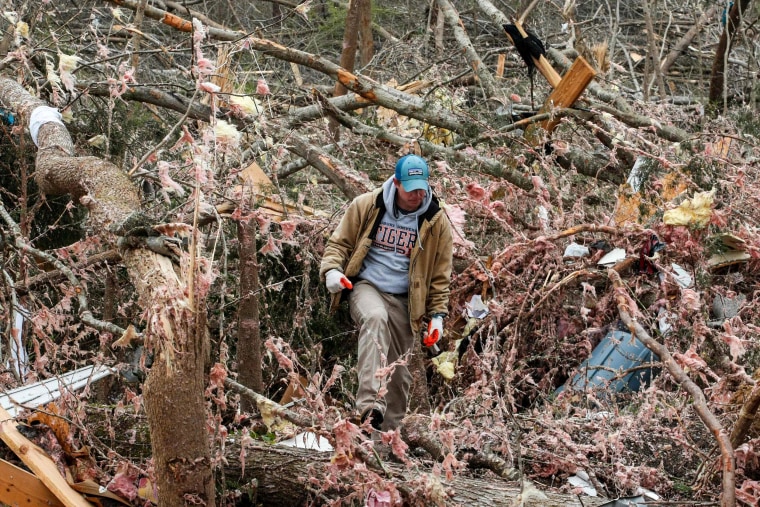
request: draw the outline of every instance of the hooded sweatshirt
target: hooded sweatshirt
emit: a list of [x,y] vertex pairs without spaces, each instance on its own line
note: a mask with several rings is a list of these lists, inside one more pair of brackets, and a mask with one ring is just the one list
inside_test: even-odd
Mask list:
[[407,293],[409,285],[409,266],[412,249],[419,235],[418,217],[426,212],[432,200],[431,192],[427,192],[420,207],[412,212],[404,212],[395,204],[396,190],[392,176],[382,185],[383,199],[386,209],[372,244],[363,262],[358,278],[369,281],[382,292],[397,294]]

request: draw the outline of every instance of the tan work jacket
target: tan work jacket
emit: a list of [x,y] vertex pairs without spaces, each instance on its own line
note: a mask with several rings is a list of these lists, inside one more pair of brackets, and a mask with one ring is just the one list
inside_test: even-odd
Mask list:
[[[453,244],[451,226],[447,216],[439,205],[435,195],[425,214],[420,217],[419,234],[411,253],[409,272],[409,316],[412,329],[415,334],[419,333],[423,317],[438,313],[448,315],[449,287],[452,268]],[[353,200],[340,223],[329,239],[320,267],[320,275],[323,281],[328,270],[338,269],[351,280],[360,272],[364,258],[371,247],[374,235],[385,212],[381,187],[371,192],[359,196]],[[331,309],[335,309],[341,300],[342,293],[333,294]]]

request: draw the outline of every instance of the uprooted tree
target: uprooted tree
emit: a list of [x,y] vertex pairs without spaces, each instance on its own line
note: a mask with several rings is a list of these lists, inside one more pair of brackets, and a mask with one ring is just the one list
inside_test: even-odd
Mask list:
[[[649,1],[642,6],[532,4],[521,11],[484,0],[397,6],[402,15],[367,1],[229,5],[117,0],[70,4],[6,2],[3,6],[0,76],[3,266],[2,314],[9,330],[1,348],[4,390],[96,361],[122,371],[103,386],[97,404],[65,395],[58,408],[76,425],[69,438],[94,450],[77,473],[136,503],[153,500],[149,479],[161,505],[234,503],[246,497],[268,505],[374,502],[448,505],[522,501],[527,505],[592,505],[602,500],[576,499],[566,479],[582,477],[603,498],[654,490],[664,499],[753,504],[760,496],[760,469],[756,455],[758,278],[756,96],[752,2],[735,2],[726,26],[714,22],[720,9],[694,1],[676,7]],[[386,178],[400,153],[419,152],[431,161],[434,185],[456,230],[456,266],[445,354],[432,362],[415,354],[416,386],[411,414],[400,431],[383,437],[396,462],[369,443],[351,419],[353,329],[344,311],[330,316],[316,271],[325,238],[346,201]],[[564,76],[581,54],[597,75],[575,104],[542,103],[553,90],[538,73],[531,84],[503,24],[522,22],[545,42],[547,63]],[[567,383],[587,374],[593,351],[615,331],[655,353],[654,363],[613,365],[607,383],[587,375],[588,390]],[[306,430],[332,444],[328,455],[270,445]],[[616,392],[616,383],[641,370],[658,374],[637,392]],[[621,248],[624,259],[610,265],[598,261]],[[358,30],[362,51],[360,66],[352,66]],[[726,116],[711,117],[711,104],[723,103]],[[576,257],[564,253],[568,244],[588,248]],[[723,40],[714,55],[698,49]],[[349,12],[359,25],[343,26]],[[134,445],[151,448],[135,457]]]

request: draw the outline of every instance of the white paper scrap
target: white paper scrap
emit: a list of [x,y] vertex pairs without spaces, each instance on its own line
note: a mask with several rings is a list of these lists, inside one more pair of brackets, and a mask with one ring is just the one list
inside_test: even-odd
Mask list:
[[316,450],[323,452],[332,452],[333,448],[326,438],[318,435],[309,431],[300,433],[289,439],[279,442],[279,445],[304,449]]
[[626,251],[622,248],[614,248],[600,259],[597,264],[604,266],[611,266],[616,264],[626,258]]

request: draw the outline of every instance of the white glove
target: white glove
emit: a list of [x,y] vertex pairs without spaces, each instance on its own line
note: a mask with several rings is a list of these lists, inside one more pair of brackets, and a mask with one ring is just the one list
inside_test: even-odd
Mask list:
[[443,317],[437,316],[431,319],[428,326],[428,331],[426,336],[423,342],[425,346],[431,346],[438,342],[443,335]]
[[352,289],[352,283],[345,277],[343,273],[336,269],[332,269],[326,273],[326,286],[329,292],[333,294],[341,292],[345,288]]

